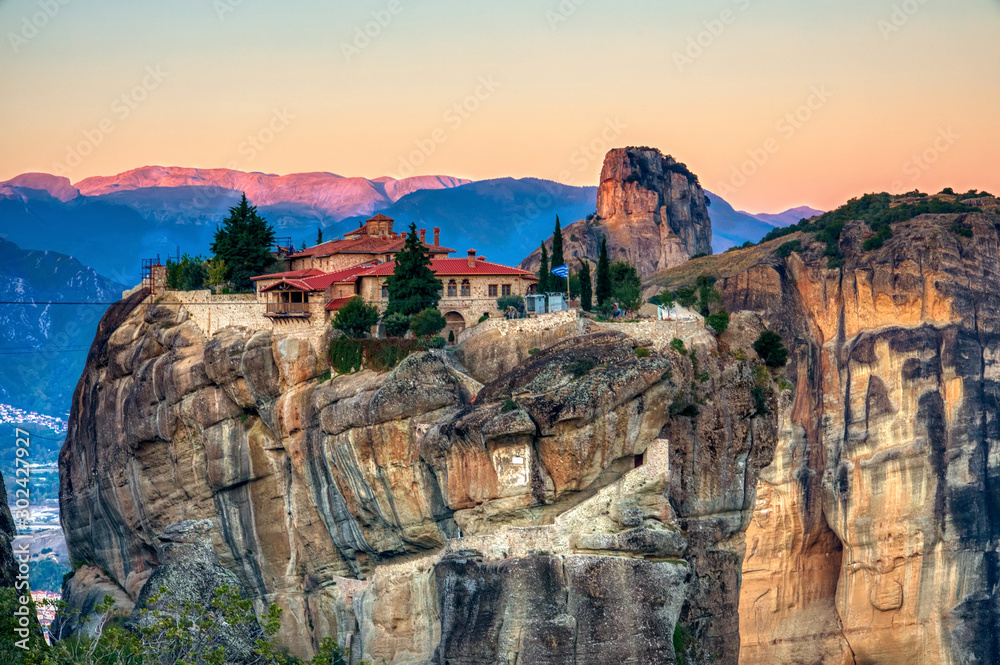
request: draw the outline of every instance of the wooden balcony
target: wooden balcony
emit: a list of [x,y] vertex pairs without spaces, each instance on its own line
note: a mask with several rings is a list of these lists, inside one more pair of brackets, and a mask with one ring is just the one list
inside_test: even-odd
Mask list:
[[265,315],[271,317],[283,317],[306,318],[310,317],[309,303],[297,302],[268,302],[266,305]]

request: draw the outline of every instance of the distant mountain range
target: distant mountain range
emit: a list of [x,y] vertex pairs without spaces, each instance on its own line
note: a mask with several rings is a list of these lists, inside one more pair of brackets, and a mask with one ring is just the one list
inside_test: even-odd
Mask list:
[[65,416],[95,331],[106,305],[85,303],[106,303],[119,299],[124,286],[104,277],[70,256],[50,251],[23,250],[12,242],[0,240],[0,401],[23,409],[52,415]]
[[[506,178],[474,182],[448,176],[419,176],[402,180],[343,177],[332,173],[307,173],[282,176],[229,170],[149,166],[112,176],[87,178],[73,185],[68,179],[41,173],[24,174],[0,184],[0,235],[25,247],[45,248],[77,257],[85,264],[116,281],[128,284],[138,282],[141,259],[159,255],[162,260],[176,252],[206,255],[216,226],[243,191],[275,227],[279,236],[290,237],[295,245],[314,242],[318,226],[327,238],[339,235],[379,210],[395,218],[400,229],[412,222],[423,228],[442,227],[442,242],[460,251],[473,247],[493,260],[516,264],[550,234],[557,214],[565,226],[595,211],[597,187],[575,187],[535,178]],[[800,215],[819,211],[799,208],[772,215],[753,215],[735,210],[720,197],[710,194],[715,252],[749,241],[756,241],[774,227],[797,221]]]

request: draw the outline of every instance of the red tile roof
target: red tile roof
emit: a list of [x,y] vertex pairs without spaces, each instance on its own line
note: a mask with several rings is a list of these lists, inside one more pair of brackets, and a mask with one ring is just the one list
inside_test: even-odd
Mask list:
[[[393,236],[374,236],[362,235],[331,241],[314,246],[294,254],[288,255],[290,259],[313,257],[323,257],[338,254],[349,254],[354,253],[375,254],[396,253],[400,251],[406,240],[398,235]],[[446,254],[456,252],[454,249],[436,245],[429,245],[424,243],[425,250],[433,254]]]
[[337,298],[332,300],[328,303],[325,308],[328,311],[336,311],[344,305],[354,297],[357,296],[350,296],[352,297]]
[[302,278],[286,277],[275,283],[263,289],[259,292],[267,292],[285,285],[301,291],[323,291],[332,284],[339,283],[354,283],[358,276],[377,265],[372,263],[366,263],[347,269],[330,273],[314,270],[315,274]]
[[290,271],[261,275],[252,277],[251,280],[298,278],[320,275],[324,274],[323,271],[315,268],[300,270]]
[[[534,273],[516,268],[490,262],[480,258],[475,261],[473,267],[468,266],[467,258],[446,258],[442,259],[433,259],[430,266],[432,271],[439,276],[490,275],[497,275],[518,276],[529,279],[538,279]],[[380,264],[360,274],[359,276],[388,276],[394,272],[395,261],[389,261]]]

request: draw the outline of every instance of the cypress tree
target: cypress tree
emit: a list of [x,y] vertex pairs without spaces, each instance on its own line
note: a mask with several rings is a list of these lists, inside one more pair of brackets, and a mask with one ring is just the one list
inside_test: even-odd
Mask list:
[[549,268],[548,252],[544,242],[541,247],[541,260],[539,272],[538,292],[543,294],[549,291],[551,279],[551,274]]
[[591,311],[593,303],[592,300],[592,291],[591,270],[589,261],[581,260],[582,265],[579,273],[580,283],[580,291],[581,305],[584,311]]
[[228,217],[223,220],[221,228],[217,227],[213,242],[210,247],[215,256],[225,261],[228,279],[237,291],[250,291],[253,287],[250,277],[265,273],[275,261],[270,252],[275,236],[273,227],[257,214],[257,207],[250,205],[244,193],[241,202],[230,209]]
[[606,236],[602,240],[597,268],[596,285],[596,299],[599,306],[604,304],[612,295],[612,288],[610,270],[610,264],[608,254]]
[[559,217],[556,215],[556,220],[552,243],[551,267],[554,268],[562,265],[565,263],[564,256],[562,231],[561,230]]
[[385,314],[387,316],[397,312],[407,316],[412,316],[426,309],[436,308],[440,298],[439,290],[443,287],[430,268],[431,260],[419,238],[415,224],[411,223],[403,248],[396,256],[394,273],[387,278],[389,301]]
[[317,245],[322,244],[323,242],[323,232],[321,227],[318,227],[317,232]]

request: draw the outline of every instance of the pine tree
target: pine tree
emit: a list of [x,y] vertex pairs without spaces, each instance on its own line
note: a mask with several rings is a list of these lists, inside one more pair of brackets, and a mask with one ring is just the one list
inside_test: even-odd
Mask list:
[[257,214],[257,208],[250,205],[244,193],[241,202],[230,209],[228,217],[222,221],[222,228],[217,227],[211,249],[216,257],[225,261],[228,279],[236,291],[248,291],[253,289],[252,276],[266,273],[275,261],[270,252],[275,236],[273,227]]
[[563,238],[558,215],[557,214],[552,243],[551,268],[555,268],[565,264],[563,245]]
[[397,312],[411,317],[426,309],[436,308],[440,298],[439,290],[443,287],[430,268],[431,259],[417,233],[415,224],[411,223],[403,248],[396,256],[394,273],[387,278],[389,301],[386,311],[387,316]]
[[548,292],[550,288],[551,277],[551,273],[549,269],[549,264],[547,248],[544,243],[541,246],[541,254],[538,287],[537,285],[538,292],[543,294]]
[[596,297],[598,306],[603,305],[612,295],[612,288],[610,270],[610,264],[607,247],[606,237],[602,239],[597,267],[596,284]]
[[318,227],[317,232],[317,239],[316,244],[318,245],[323,243],[323,232],[321,227]]
[[581,305],[584,311],[591,311],[593,305],[592,296],[591,268],[588,260],[581,260],[582,265],[579,273],[580,283],[580,291]]

